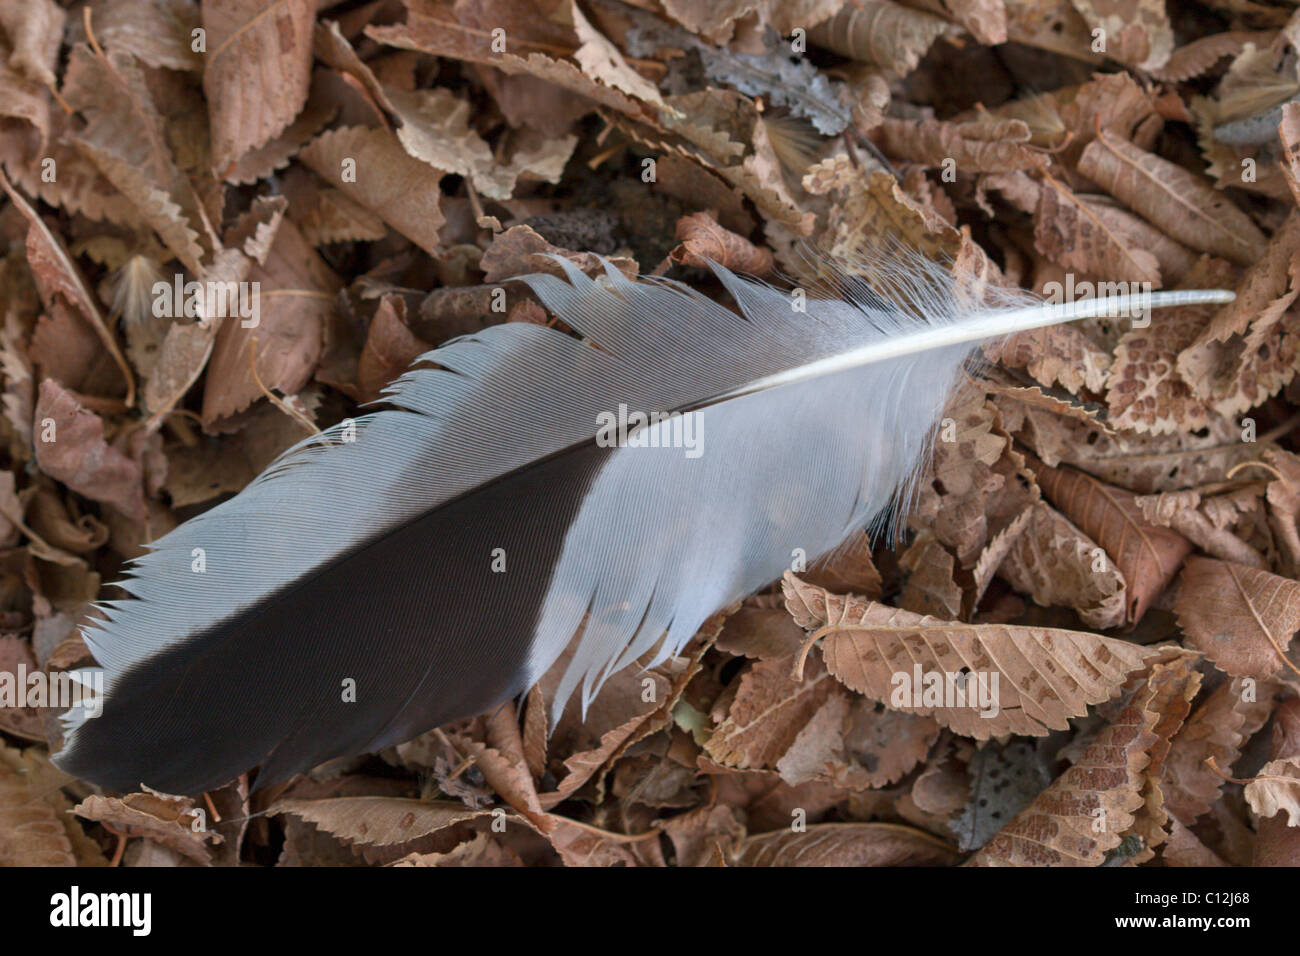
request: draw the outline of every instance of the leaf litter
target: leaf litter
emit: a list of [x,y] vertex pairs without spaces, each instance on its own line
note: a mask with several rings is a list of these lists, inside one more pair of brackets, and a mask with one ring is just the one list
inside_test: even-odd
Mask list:
[[[1228,286],[1235,303],[1051,327],[993,344],[946,414],[920,493],[896,540],[860,537],[716,615],[677,659],[614,675],[584,719],[574,706],[548,726],[561,663],[520,700],[373,755],[336,762],[251,797],[244,779],[198,798],[105,793],[50,766],[60,729],[51,707],[0,697],[0,863],[53,865],[750,866],[1300,865],[1300,412],[1297,281],[1300,270],[1300,14],[1284,4],[1175,4],[988,0],[915,6],[880,0],[625,3],[614,0],[425,0],[350,6],[201,0],[0,3],[1,287],[0,662],[53,676],[87,661],[76,629],[143,544],[232,494],[309,431],[353,415],[430,347],[499,321],[557,323],[514,278],[564,258],[593,274],[606,256],[623,272],[668,274],[714,292],[705,260],[777,281],[810,279],[803,242],[847,257],[884,238],[973,271],[983,282],[1035,290]],[[188,297],[186,282],[259,282],[261,312],[254,326]]]

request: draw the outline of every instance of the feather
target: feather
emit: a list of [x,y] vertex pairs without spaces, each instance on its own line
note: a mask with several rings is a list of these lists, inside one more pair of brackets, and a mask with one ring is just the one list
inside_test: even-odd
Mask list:
[[[612,268],[595,280],[559,259],[566,278],[534,274],[523,281],[581,337],[526,322],[498,325],[430,351],[386,392],[387,408],[312,436],[287,451],[241,493],[173,530],[131,565],[121,585],[129,597],[100,604],[104,616],[83,631],[104,689],[97,718],[77,706],[64,714],[65,742],[55,762],[71,774],[114,789],[199,794],[259,765],[259,788],[340,756],[374,751],[498,704],[532,685],[572,642],[575,649],[555,699],[557,711],[579,689],[585,708],[608,675],[638,659],[664,660],[682,647],[711,613],[781,576],[797,548],[812,558],[906,503],[946,399],[973,347],[988,338],[1132,305],[1091,300],[1053,307],[1008,293],[995,303],[955,286],[939,267],[916,257],[872,266],[874,285],[907,305],[899,308],[858,282],[840,281],[837,298],[807,298],[805,313],[793,308],[790,293],[713,268],[740,314],[673,280],[625,278]],[[1229,301],[1231,292],[1155,293],[1148,305]]]

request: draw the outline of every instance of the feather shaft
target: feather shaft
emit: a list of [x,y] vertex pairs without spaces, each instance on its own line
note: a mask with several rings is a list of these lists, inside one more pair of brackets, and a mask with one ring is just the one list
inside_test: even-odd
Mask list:
[[1175,290],[1155,293],[1136,293],[1113,298],[1092,298],[1057,304],[1050,303],[1003,311],[992,311],[985,316],[962,324],[926,327],[758,379],[709,399],[709,403],[728,400],[768,389],[947,346],[973,343],[1080,319],[1122,314],[1138,308],[1161,308],[1228,303],[1235,299],[1235,293],[1227,290]]

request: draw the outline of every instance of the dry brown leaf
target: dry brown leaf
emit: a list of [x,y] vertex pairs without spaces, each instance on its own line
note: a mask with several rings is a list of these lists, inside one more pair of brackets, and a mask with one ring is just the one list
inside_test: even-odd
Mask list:
[[1194,249],[1223,257],[1238,265],[1248,265],[1264,255],[1267,243],[1263,234],[1253,222],[1225,196],[1215,190],[1200,177],[1113,134],[1104,131],[1084,151],[1079,161],[1079,171],[1175,239]]
[[850,592],[873,598],[879,597],[882,589],[882,578],[873,561],[870,534],[862,531],[849,536],[844,543],[828,554],[820,558],[800,574],[801,579],[836,592]]
[[292,122],[306,102],[310,83],[312,36],[316,5],[310,0],[223,0],[219,3],[205,2],[201,6],[203,28],[206,32],[207,52],[204,60],[203,85],[210,109],[213,172],[223,179],[227,169],[252,149],[263,145]]
[[751,665],[739,679],[739,688],[725,719],[714,729],[705,746],[705,752],[718,763],[740,769],[773,767],[794,742],[799,732],[835,691],[836,684],[817,658],[813,658],[800,681],[791,679],[790,672],[794,657],[759,661]]
[[1035,212],[1035,249],[1064,266],[1083,273],[1106,276],[1108,280],[1147,283],[1158,288],[1161,284],[1160,266],[1156,256],[1146,247],[1117,232],[1099,208],[1050,177],[1045,177]]
[[1011,41],[1089,61],[1099,66],[1105,62],[1104,57],[1092,51],[1092,39],[1087,21],[1082,17],[1069,0],[1004,0],[1007,14],[1007,35]]
[[1223,416],[1231,417],[1260,404],[1294,379],[1300,319],[1291,308],[1300,289],[1300,216],[1290,216],[1275,236],[1263,258],[1247,272],[1238,295],[1241,306],[1232,303],[1220,310],[1195,341],[1186,345],[1177,358],[1177,370],[1198,397]]
[[1167,744],[1179,726],[1200,681],[1184,658],[1156,665],[1126,707],[1110,721],[1079,759],[967,862],[974,866],[1099,866],[1108,852],[1116,849],[1142,813],[1149,813],[1147,788],[1153,748]]
[[1108,432],[1086,423],[1028,408],[1023,423],[1027,428],[1016,427],[1017,437],[1028,445],[1045,463],[1055,466],[1063,462],[1108,483],[1142,494],[1179,490],[1223,480],[1232,467],[1259,459],[1270,449],[1267,440],[1243,443],[1240,426],[1214,415],[1206,435],[1175,435],[1155,436],[1121,432]]
[[193,273],[199,273],[209,248],[214,245],[196,189],[176,161],[164,117],[156,107],[144,69],[126,54],[102,55],[78,46],[73,52],[65,78],[63,95],[88,121],[72,142],[133,205],[137,217],[154,230],[165,245]]
[[1167,760],[1163,787],[1166,807],[1177,820],[1189,827],[1208,811],[1218,799],[1225,779],[1205,764],[1209,757],[1223,773],[1229,773],[1246,743],[1269,719],[1279,687],[1272,684],[1258,686],[1241,678],[1233,678],[1220,684],[1195,711],[1175,738]]
[[1161,850],[1160,859],[1165,866],[1188,867],[1225,867],[1229,865],[1176,818],[1171,819],[1168,839]]
[[1011,368],[1024,368],[1038,381],[1047,386],[1059,384],[1075,394],[1085,389],[1092,392],[1102,392],[1111,361],[1110,355],[1091,341],[1072,324],[1059,324],[1029,331],[1015,333],[984,347],[984,354],[990,361],[999,362]]
[[397,295],[384,295],[370,325],[364,347],[358,361],[357,384],[361,399],[367,401],[378,398],[383,387],[406,371],[417,357],[430,349],[430,345],[414,335],[405,323],[406,300]]
[[106,443],[102,419],[79,404],[77,398],[52,379],[41,383],[35,415],[36,459],[42,471],[87,497],[110,504],[129,517],[142,521],[145,515],[141,468],[137,463]]
[[385,796],[345,796],[322,799],[288,799],[279,801],[270,808],[271,814],[292,814],[349,844],[379,847],[401,847],[458,824],[502,816],[519,822],[522,818],[503,810],[471,810],[460,804],[440,803]]
[[1102,548],[1122,574],[1127,587],[1126,617],[1130,624],[1140,620],[1148,607],[1171,582],[1191,549],[1191,543],[1179,533],[1152,524],[1144,517],[1130,492],[1111,486],[1073,468],[1053,468],[1030,461],[1045,496],[1085,534]]
[[186,0],[108,0],[95,5],[93,27],[96,37],[107,51],[121,50],[127,52],[146,65],[199,73],[203,68],[203,56],[193,49],[193,30],[199,26],[199,11],[196,5]]
[[75,866],[78,862],[68,835],[55,807],[45,800],[41,791],[45,783],[24,764],[24,755],[0,743],[0,865],[7,867],[26,866]]
[[1197,548],[1216,558],[1261,569],[1269,566],[1262,554],[1236,534],[1249,534],[1251,525],[1263,526],[1264,521],[1257,486],[1222,495],[1204,496],[1193,490],[1138,497],[1137,503],[1146,518],[1152,523],[1171,528],[1188,538]]
[[[932,716],[957,734],[983,739],[1008,733],[1041,736],[1067,726],[1067,718],[1084,714],[1088,706],[1114,697],[1129,673],[1141,665],[1149,653],[1137,645],[1096,635],[1053,628],[947,622],[846,595],[837,595],[809,586],[788,572],[784,581],[787,605],[796,622],[822,636],[822,655],[830,672],[847,686],[895,709]],[[958,687],[959,674],[976,675],[964,687]]]
[[50,309],[56,295],[61,295],[79,310],[102,340],[121,371],[127,386],[126,404],[131,405],[134,397],[134,375],[105,320],[93,294],[87,287],[79,271],[61,240],[38,215],[35,210],[9,183],[8,179],[0,172],[0,185],[29,224],[27,235],[27,256],[44,303]]
[[[198,308],[197,322],[188,325],[173,320],[162,342],[155,368],[145,387],[144,404],[152,414],[150,422],[155,425],[181,400],[201,375],[211,355],[217,335],[227,318],[222,312],[237,311],[228,307],[215,310],[220,314],[206,315],[207,301]],[[212,263],[199,277],[205,288],[214,288],[213,282],[226,289],[235,288],[246,279],[255,263],[264,261],[284,216],[284,201],[277,198],[258,198],[248,212],[239,217],[227,230],[225,238],[226,246],[214,254]],[[229,317],[231,322],[245,320],[237,316]]]
[[588,275],[594,277],[603,274],[607,261],[628,276],[634,276],[639,270],[635,261],[622,257],[615,257],[607,260],[588,252],[573,252],[551,244],[529,226],[521,223],[497,235],[480,260],[480,267],[485,273],[485,282],[491,284],[521,275],[539,272],[561,277],[565,274],[549,256],[558,255],[567,259]]
[[1031,137],[1029,128],[1019,119],[985,119],[960,123],[934,120],[902,120],[885,118],[872,134],[886,154],[937,168],[955,163],[955,169],[964,175],[972,173],[1003,173],[1014,170],[1043,170],[1048,164],[1047,154],[1027,146]]
[[74,812],[81,817],[108,825],[130,836],[146,837],[188,858],[205,865],[212,862],[213,847],[223,843],[223,837],[210,828],[213,823],[202,806],[196,807],[194,799],[147,791],[129,794],[121,798],[91,795],[77,805]]
[[[630,667],[609,679],[584,715],[576,697],[568,702],[552,736],[552,748],[567,746],[568,757],[559,765],[565,772],[555,790],[540,795],[540,805],[549,811],[591,782],[599,799],[603,797],[606,774],[611,766],[635,744],[669,725],[675,705],[700,666],[701,658],[719,634],[729,610],[725,609],[710,617],[682,655],[643,672]],[[570,656],[564,654],[538,683],[542,701],[552,700]]]
[[[1231,675],[1263,681],[1277,674],[1289,663],[1285,656],[1292,637],[1300,626],[1300,583],[1259,569],[1207,558],[1193,557],[1188,560],[1183,572],[1176,610],[1180,624],[1190,645],[1201,651],[1223,670]],[[1288,668],[1295,674],[1295,664]]]
[[992,535],[999,531],[998,510],[1018,513],[1018,507],[995,509],[994,503],[1000,496],[1015,495],[1018,487],[1015,476],[1023,463],[1011,449],[1009,440],[1001,429],[997,409],[973,386],[966,386],[951,398],[940,424],[928,473],[920,484],[916,502],[908,524],[931,531],[940,543],[952,549],[963,569],[972,566]]
[[1174,50],[1169,59],[1158,69],[1151,71],[1156,78],[1168,82],[1181,82],[1200,76],[1225,57],[1234,57],[1241,53],[1248,43],[1260,48],[1269,42],[1273,35],[1271,31],[1227,31],[1198,38]]
[[[237,316],[227,317],[217,334],[204,385],[203,418],[209,422],[238,412],[265,395],[264,389],[276,389],[285,394],[296,394],[310,381],[322,354],[325,331],[341,282],[290,221],[280,221],[264,263],[254,263],[246,277],[259,301],[256,325]],[[256,356],[256,378],[250,365],[250,352]]]
[[640,836],[632,836],[608,831],[567,818],[552,815],[548,818],[551,828],[546,835],[566,866],[665,866],[656,830]]
[[936,16],[883,0],[851,0],[839,13],[809,30],[808,37],[812,43],[859,61],[876,64],[900,75],[909,74],[937,38],[954,31],[953,26]]
[[764,660],[792,657],[799,649],[806,636],[783,609],[744,606],[727,618],[716,644],[718,649],[730,654]]
[[469,841],[459,844],[446,853],[412,853],[393,863],[393,867],[436,867],[440,866],[493,867],[521,867],[526,865],[520,856],[509,847],[483,833],[479,833]]
[[[404,0],[408,9],[405,22],[391,26],[367,26],[366,35],[380,42],[404,49],[416,50],[440,56],[484,64],[512,75],[523,75],[531,81],[556,85],[589,101],[588,109],[596,103],[641,119],[651,119],[655,111],[653,107],[589,76],[571,62],[554,58],[555,53],[572,49],[577,35],[553,20],[537,16],[530,10],[521,17],[517,11],[505,15],[514,20],[509,29],[501,25],[502,13],[493,10],[486,16],[472,4],[445,5]],[[495,51],[493,29],[505,29],[506,53]]]
[[359,127],[343,127],[322,134],[302,149],[299,159],[333,186],[436,258],[440,243],[438,233],[444,221],[439,183],[444,173],[409,155],[394,136],[382,130]]
[[[41,672],[28,642],[19,635],[0,635],[0,675],[4,675],[11,686],[21,694],[26,692],[26,682],[20,679],[19,674],[36,674]],[[0,705],[0,728],[8,733],[34,741],[45,742],[43,717],[40,708],[28,706],[9,706],[7,701]]]
[[724,228],[708,213],[702,212],[683,217],[676,224],[676,237],[680,243],[670,254],[672,261],[680,265],[707,267],[708,261],[714,261],[731,270],[756,276],[765,276],[772,271],[774,264],[773,256],[769,250],[756,246],[743,237]]
[[745,836],[745,831],[732,808],[724,805],[698,807],[667,820],[662,828],[673,844],[677,866],[715,866],[719,851],[725,859],[730,859]]
[[1075,608],[1084,624],[1099,630],[1121,627],[1126,619],[1126,586],[1123,574],[1094,542],[1054,508],[1040,500],[1033,507],[1028,525],[1014,543],[997,572],[1019,591],[1029,594],[1035,602],[1045,607],[1061,606]]
[[1168,62],[1174,50],[1174,37],[1172,28],[1166,15],[1164,0],[1071,0],[1075,7],[1082,15],[1092,29],[1095,39],[1099,29],[1105,45],[1103,52],[1116,61],[1143,70],[1157,70]]
[[898,603],[902,607],[915,613],[929,615],[943,619],[957,619],[962,616],[963,592],[955,580],[956,563],[953,555],[928,531],[922,531],[899,560],[900,566],[908,572],[907,583]]
[[[1294,825],[1296,818],[1294,812],[1287,815],[1276,813],[1261,818],[1258,822],[1258,838],[1255,845],[1254,864],[1258,866],[1300,866],[1300,828]],[[1282,703],[1275,714],[1270,755],[1274,763],[1293,768],[1300,757],[1300,701],[1293,699]],[[1296,786],[1291,786],[1288,791],[1291,799],[1295,799]]]
[[[1131,329],[1124,334],[1116,347],[1107,385],[1107,400],[1112,424],[1116,427],[1155,434],[1177,431],[1189,432],[1207,428],[1211,412],[1180,374],[1181,353],[1195,341],[1214,306],[1187,306],[1152,312],[1148,327]],[[1213,270],[1196,267],[1187,278],[1190,287],[1200,288],[1202,281],[1215,281]]]
[[812,781],[822,781],[850,790],[865,790],[885,787],[901,779],[923,760],[940,733],[940,727],[931,719],[887,709],[864,698],[839,689],[819,708],[775,765],[785,782],[793,786]]
[[1261,770],[1244,788],[1245,797],[1254,812],[1263,818],[1273,817],[1285,810],[1289,827],[1300,827],[1300,755],[1291,758],[1274,759],[1265,764]]
[[767,867],[832,866],[925,866],[948,865],[955,861],[956,853],[951,846],[919,830],[890,823],[832,823],[813,825],[802,831],[786,829],[749,837],[741,844],[734,859],[735,865]]

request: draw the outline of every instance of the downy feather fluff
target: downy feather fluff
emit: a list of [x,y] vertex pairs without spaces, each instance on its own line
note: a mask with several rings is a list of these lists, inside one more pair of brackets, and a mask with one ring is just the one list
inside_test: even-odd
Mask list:
[[[69,773],[119,791],[205,792],[259,765],[259,787],[329,760],[397,744],[447,721],[484,711],[531,686],[578,635],[554,705],[557,709],[579,688],[585,707],[607,676],[653,650],[656,663],[679,651],[711,613],[782,575],[797,548],[811,558],[828,551],[905,499],[924,462],[933,427],[973,346],[991,337],[1104,311],[1095,301],[1048,307],[1011,294],[993,305],[957,291],[941,268],[914,257],[874,272],[902,308],[841,282],[837,299],[808,298],[805,313],[792,308],[790,294],[713,267],[741,314],[669,279],[628,280],[613,269],[593,280],[559,259],[568,279],[537,274],[523,281],[582,338],[530,323],[501,324],[433,350],[388,389],[386,408],[301,441],[238,495],[173,530],[133,563],[121,585],[130,597],[102,603],[104,618],[83,631],[105,681],[100,717],[75,707],[64,716],[66,739],[55,763]],[[668,420],[638,433],[646,447],[601,447],[595,432],[622,405],[631,413],[690,412],[699,455],[680,447],[682,420]],[[1156,293],[1151,305],[1229,300],[1231,292]]]

